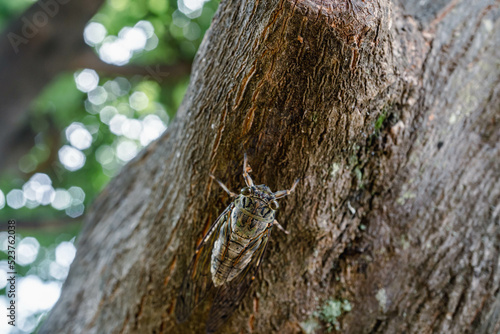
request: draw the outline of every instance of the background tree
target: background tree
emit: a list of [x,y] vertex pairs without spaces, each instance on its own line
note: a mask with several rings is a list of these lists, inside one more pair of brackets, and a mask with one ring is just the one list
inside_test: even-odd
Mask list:
[[201,332],[209,304],[201,306],[186,325],[176,325],[172,314],[175,297],[195,244],[229,200],[218,188],[212,188],[209,172],[221,177],[234,190],[241,185],[241,157],[248,152],[255,178],[275,189],[291,184],[295,177],[305,178],[294,195],[286,199],[278,216],[291,235],[274,232],[262,270],[241,308],[231,319],[222,332],[315,332],[334,328],[347,333],[407,332],[492,333],[500,330],[499,265],[499,132],[498,1],[474,1],[378,1],[304,1],[222,2],[194,62],[190,85],[176,118],[163,137],[147,148],[118,175],[98,198],[81,234],[76,257],[59,301],[41,331],[49,333],[70,332]]

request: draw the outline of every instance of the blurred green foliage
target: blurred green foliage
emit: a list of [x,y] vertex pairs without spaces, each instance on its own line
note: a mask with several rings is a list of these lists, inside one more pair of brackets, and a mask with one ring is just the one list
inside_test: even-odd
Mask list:
[[0,30],[3,30],[5,27],[11,20],[19,15],[28,7],[34,2],[30,0],[18,0],[14,1],[0,1]]
[[[189,77],[175,81],[163,80],[156,82],[153,78],[138,75],[121,79],[129,85],[126,93],[100,105],[92,105],[87,98],[87,93],[78,90],[75,81],[75,73],[62,73],[59,77],[46,87],[42,94],[33,102],[29,117],[29,126],[35,135],[33,146],[20,157],[17,168],[2,171],[0,178],[0,189],[5,196],[12,189],[20,189],[34,173],[43,173],[48,175],[52,181],[53,188],[67,189],[72,186],[80,187],[85,193],[85,208],[91,202],[107,183],[126,162],[116,158],[105,168],[98,160],[95,154],[104,146],[115,148],[123,137],[110,131],[110,127],[99,118],[99,111],[105,106],[112,106],[129,119],[142,119],[149,114],[157,115],[166,125],[173,118],[186,90]],[[158,39],[156,48],[148,51],[134,52],[129,64],[155,67],[156,64],[174,64],[191,62],[218,5],[217,1],[204,2],[202,9],[185,14],[178,7],[184,5],[182,1],[149,0],[145,1],[129,0],[108,0],[90,22],[98,22],[105,27],[107,36],[118,36],[124,27],[132,27],[141,21],[150,22]],[[85,154],[85,165],[74,172],[67,170],[58,157],[58,150],[64,145],[69,145],[67,137],[63,131],[74,122],[82,123],[92,135],[92,146],[81,151]],[[20,220],[28,220],[34,218],[38,220],[57,218],[64,214],[48,205],[39,205],[34,208],[23,207],[15,210],[6,204],[0,211],[0,219],[16,218]],[[0,28],[5,28],[9,21],[17,17],[34,2],[30,0],[0,2]],[[143,92],[149,100],[148,108],[138,111],[126,106],[134,92]],[[113,81],[116,77],[99,74],[99,87]],[[103,43],[95,46],[96,52]],[[138,143],[138,148],[143,147]]]
[[[27,265],[17,265],[16,270],[21,278],[27,275],[35,275],[45,282],[61,282],[60,278],[51,277],[47,267],[55,258],[55,248],[63,242],[75,239],[81,227],[81,220],[89,205],[115,174],[151,140],[121,129],[117,130],[111,124],[114,116],[126,123],[129,130],[134,126],[144,130],[148,126],[159,131],[168,126],[182,100],[189,81],[189,75],[174,81],[167,79],[157,81],[148,75],[142,76],[105,75],[98,72],[98,85],[95,90],[77,89],[78,77],[83,69],[72,73],[62,73],[46,87],[30,108],[26,126],[33,135],[32,145],[23,152],[11,152],[20,159],[0,173],[0,222],[3,227],[9,218],[18,221],[18,241],[27,236],[36,238],[40,246],[35,260]],[[108,0],[90,22],[97,22],[105,28],[106,36],[102,41],[90,44],[102,58],[101,49],[105,44],[119,39],[128,27],[132,28],[140,22],[145,23],[154,28],[154,36],[147,41],[153,41],[151,46],[132,52],[132,56],[125,66],[130,64],[153,68],[157,64],[191,63],[218,6],[218,1],[205,1],[199,10],[191,10],[203,3],[184,0]],[[13,190],[27,194],[30,183],[37,175],[48,176],[50,190],[34,200],[25,199],[20,208],[10,205],[8,194]],[[10,21],[16,19],[34,2],[30,0],[0,1],[0,29],[4,30]],[[91,135],[91,142],[88,147],[77,148],[69,137],[69,130],[78,127]],[[61,153],[65,146],[77,154],[72,158],[85,157],[84,165],[72,170],[61,161]],[[7,257],[4,245],[0,245],[0,265],[5,263]],[[84,197],[75,198],[73,189],[83,189]],[[55,206],[55,191],[60,191],[63,196]],[[31,315],[37,319],[35,325],[39,324],[42,313]],[[32,182],[33,189],[41,189],[38,183]],[[5,287],[0,292],[5,295]]]

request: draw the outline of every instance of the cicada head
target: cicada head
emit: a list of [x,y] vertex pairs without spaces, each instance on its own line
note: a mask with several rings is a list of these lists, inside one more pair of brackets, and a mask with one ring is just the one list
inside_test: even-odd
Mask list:
[[279,207],[274,194],[267,185],[252,185],[242,188],[241,193],[235,200],[235,204],[237,208],[242,209],[255,215],[263,215],[268,216],[268,213],[272,213],[274,218],[274,213]]
[[281,190],[273,193],[267,185],[255,185],[249,174],[252,170],[248,164],[246,152],[244,156],[243,175],[247,186],[241,189],[241,194],[235,199],[235,204],[236,208],[262,221],[274,220],[275,211],[279,208],[277,200],[290,194],[295,188],[299,180],[297,179],[289,190]]

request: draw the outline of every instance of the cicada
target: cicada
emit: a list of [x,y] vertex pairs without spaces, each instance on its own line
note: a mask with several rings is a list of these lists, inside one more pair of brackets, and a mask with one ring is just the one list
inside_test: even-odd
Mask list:
[[175,309],[177,321],[181,323],[188,319],[194,308],[206,297],[210,290],[215,289],[215,295],[206,326],[206,333],[214,333],[229,317],[238,306],[252,282],[259,267],[274,225],[284,230],[274,217],[279,206],[277,200],[290,194],[298,184],[298,178],[290,189],[273,192],[265,185],[255,185],[249,174],[251,169],[244,154],[243,175],[246,185],[239,195],[232,192],[220,181],[211,175],[219,184],[234,200],[222,213],[210,228],[197,248],[186,273],[177,300]]

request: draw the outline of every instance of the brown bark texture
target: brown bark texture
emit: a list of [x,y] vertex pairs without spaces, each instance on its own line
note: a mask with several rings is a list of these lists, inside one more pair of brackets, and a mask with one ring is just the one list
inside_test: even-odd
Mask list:
[[304,1],[222,1],[195,60],[188,90],[177,116],[162,138],[147,148],[116,177],[95,202],[78,242],[78,251],[59,300],[43,326],[41,333],[203,333],[211,299],[199,306],[185,325],[175,323],[174,310],[176,296],[197,242],[231,200],[208,175],[212,172],[235,192],[243,186],[242,157],[246,151],[257,184],[266,184],[273,190],[287,189],[297,177],[303,178],[294,193],[281,201],[277,217],[290,234],[274,230],[260,271],[239,308],[221,329],[221,333],[450,333],[498,333],[500,329],[500,205],[500,113],[500,2],[491,0],[390,1],[386,0]]

